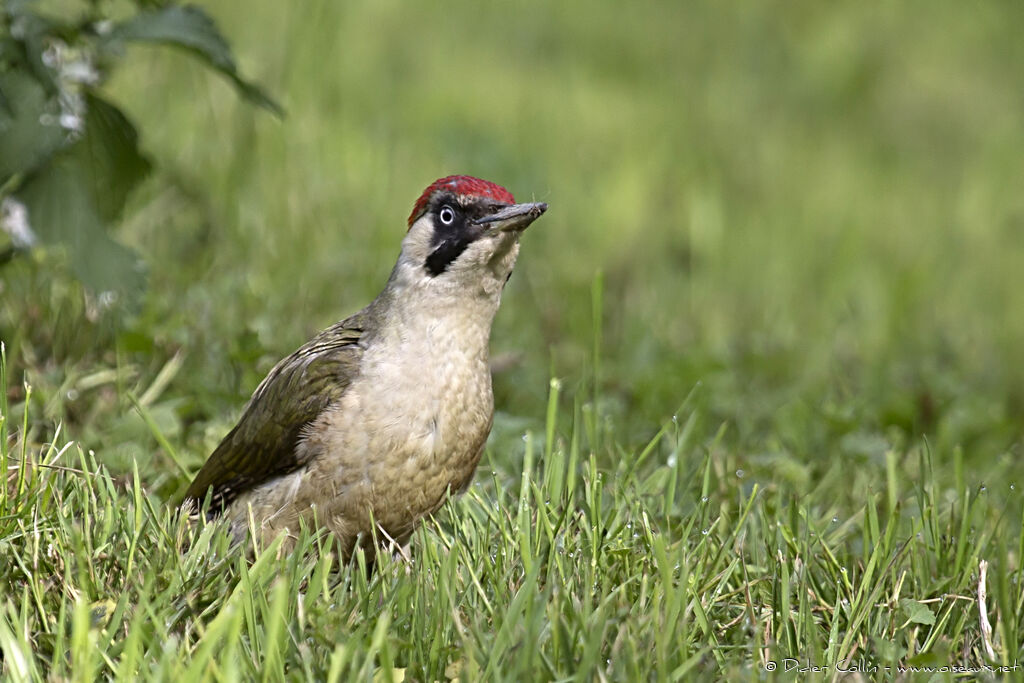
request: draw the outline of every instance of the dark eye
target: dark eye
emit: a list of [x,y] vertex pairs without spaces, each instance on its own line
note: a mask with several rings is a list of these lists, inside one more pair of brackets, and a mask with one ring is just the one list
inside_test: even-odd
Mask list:
[[451,207],[447,206],[442,207],[438,215],[441,222],[445,225],[450,225],[454,222],[455,218],[455,212]]

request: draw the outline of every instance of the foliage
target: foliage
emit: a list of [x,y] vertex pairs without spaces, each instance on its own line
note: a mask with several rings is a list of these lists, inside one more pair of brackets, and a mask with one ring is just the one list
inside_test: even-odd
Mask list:
[[108,301],[117,294],[136,296],[142,291],[145,270],[136,253],[108,236],[111,227],[119,221],[130,193],[149,172],[152,164],[139,150],[137,129],[118,107],[101,95],[102,86],[130,43],[160,43],[183,48],[232,80],[246,99],[279,113],[279,107],[257,87],[240,77],[228,45],[211,19],[199,7],[137,1],[132,16],[114,21],[107,2],[83,1],[60,17],[38,11],[31,0],[7,1],[0,16],[0,196],[4,209],[3,224],[12,241],[1,261],[10,259],[16,251],[41,243],[66,247],[74,274],[95,293],[104,293]]

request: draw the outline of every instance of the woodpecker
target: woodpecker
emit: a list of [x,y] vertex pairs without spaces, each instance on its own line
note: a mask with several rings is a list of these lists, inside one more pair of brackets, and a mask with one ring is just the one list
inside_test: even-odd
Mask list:
[[427,187],[413,207],[399,257],[382,292],[363,310],[332,325],[276,365],[256,389],[236,426],[225,436],[192,481],[182,505],[193,514],[205,505],[207,517],[223,516],[236,540],[247,537],[250,517],[264,543],[283,533],[293,540],[301,520],[336,534],[347,558],[359,544],[372,556],[383,543],[405,544],[422,519],[435,512],[448,496],[464,491],[473,476],[492,425],[494,404],[488,358],[490,332],[503,290],[517,259],[521,233],[548,208],[546,203],[518,203],[503,186],[469,176],[457,175],[439,179]]

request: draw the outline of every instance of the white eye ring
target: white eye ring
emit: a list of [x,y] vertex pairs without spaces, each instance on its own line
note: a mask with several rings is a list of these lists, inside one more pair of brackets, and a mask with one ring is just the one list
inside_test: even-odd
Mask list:
[[451,225],[454,221],[455,217],[455,213],[453,209],[447,206],[444,206],[439,213],[439,217],[441,221],[444,225]]

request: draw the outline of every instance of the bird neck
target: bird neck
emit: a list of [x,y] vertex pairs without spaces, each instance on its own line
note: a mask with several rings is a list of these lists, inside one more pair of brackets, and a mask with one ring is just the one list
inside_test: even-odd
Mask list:
[[491,326],[500,303],[502,287],[460,287],[424,278],[419,273],[411,272],[409,266],[400,262],[396,266],[385,289],[372,304],[376,318],[380,321],[379,333],[387,340],[405,345],[422,343],[429,347],[458,347],[438,351],[456,350],[471,356],[487,358]]

